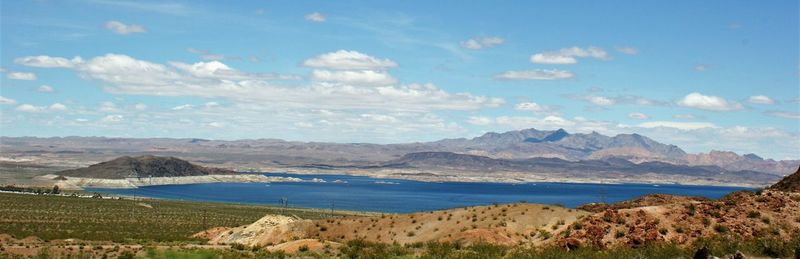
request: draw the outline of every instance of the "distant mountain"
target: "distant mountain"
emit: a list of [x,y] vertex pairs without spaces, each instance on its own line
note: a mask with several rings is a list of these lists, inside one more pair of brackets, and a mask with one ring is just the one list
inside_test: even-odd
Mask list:
[[230,174],[236,174],[236,171],[198,166],[177,158],[171,157],[141,156],[135,157],[124,156],[113,160],[92,165],[88,167],[84,168],[62,171],[58,175],[89,178],[118,179],[133,177],[141,178],[148,177],[164,177],[187,176],[213,175]]
[[800,167],[796,172],[784,178],[780,181],[769,188],[771,189],[788,192],[800,192]]
[[[623,134],[608,136],[597,133],[570,133],[563,129],[551,130],[539,130],[531,128],[500,133],[490,132],[474,138],[447,139],[430,142],[391,144],[303,142],[266,139],[226,141],[220,140],[151,138],[145,139],[89,137],[40,138],[23,137],[19,138],[0,137],[0,148],[3,157],[42,157],[64,159],[74,164],[112,159],[122,155],[139,155],[150,154],[166,156],[177,156],[199,163],[230,168],[284,168],[316,166],[329,167],[365,167],[377,165],[403,158],[405,154],[431,152],[446,152],[471,155],[503,160],[520,160],[540,158],[555,158],[566,161],[609,161],[613,159],[620,159],[636,164],[655,162],[685,166],[715,166],[730,172],[749,171],[766,173],[781,177],[793,172],[800,164],[800,160],[788,160],[778,161],[762,158],[754,154],[739,155],[729,151],[712,151],[708,153],[689,154],[675,145],[663,144],[640,134]],[[41,159],[44,163],[57,160]]]
[[496,159],[482,156],[444,152],[420,152],[407,154],[401,158],[387,162],[384,166],[392,168],[412,168],[426,170],[438,170],[484,172],[530,172],[583,177],[587,179],[593,179],[611,176],[623,179],[629,176],[636,177],[646,174],[654,174],[664,178],[687,177],[710,179],[724,179],[730,181],[755,182],[765,184],[774,182],[779,178],[774,175],[752,171],[729,171],[717,166],[696,166],[678,165],[661,162],[652,162],[634,163],[618,158],[610,158],[602,160],[592,160],[570,161],[554,158],[506,159]]

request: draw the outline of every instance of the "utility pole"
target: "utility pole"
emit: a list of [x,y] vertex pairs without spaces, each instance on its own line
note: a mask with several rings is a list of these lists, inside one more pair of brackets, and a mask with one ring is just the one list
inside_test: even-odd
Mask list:
[[332,218],[334,216],[334,212],[335,202],[334,200],[331,200],[331,204],[330,217]]

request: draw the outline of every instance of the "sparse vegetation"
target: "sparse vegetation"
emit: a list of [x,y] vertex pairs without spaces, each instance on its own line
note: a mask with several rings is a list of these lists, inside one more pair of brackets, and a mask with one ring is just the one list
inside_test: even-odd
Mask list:
[[89,240],[108,240],[118,242],[132,242],[136,240],[159,241],[200,241],[189,237],[193,234],[215,226],[237,226],[252,223],[267,214],[295,215],[305,218],[316,219],[325,217],[327,213],[323,211],[299,209],[282,209],[274,207],[227,204],[218,203],[153,200],[145,201],[151,208],[138,205],[142,201],[102,199],[92,199],[72,197],[12,194],[0,193],[0,223],[0,232],[20,237],[34,235],[46,240],[73,238]]

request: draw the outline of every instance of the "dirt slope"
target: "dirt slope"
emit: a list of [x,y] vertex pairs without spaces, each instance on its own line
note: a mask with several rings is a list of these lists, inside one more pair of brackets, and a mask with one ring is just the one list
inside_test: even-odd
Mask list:
[[791,175],[787,176],[777,183],[770,187],[771,189],[788,192],[800,192],[800,167],[796,172]]
[[340,242],[355,239],[363,239],[369,241],[389,243],[396,242],[402,244],[432,241],[449,241],[467,244],[480,241],[485,241],[498,244],[511,245],[522,243],[542,243],[552,239],[550,232],[562,230],[579,218],[590,214],[583,211],[539,204],[507,204],[499,205],[470,207],[430,212],[376,216],[351,216],[312,221],[295,219],[279,218],[270,215],[249,226],[233,228],[226,231],[212,230],[217,235],[201,234],[209,237],[211,244],[239,243],[251,246],[269,246],[302,239],[319,239]]

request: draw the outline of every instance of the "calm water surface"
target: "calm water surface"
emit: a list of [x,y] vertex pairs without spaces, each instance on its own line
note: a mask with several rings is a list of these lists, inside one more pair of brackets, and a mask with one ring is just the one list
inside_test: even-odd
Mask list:
[[286,197],[291,207],[328,208],[332,206],[336,209],[385,212],[414,212],[467,206],[524,201],[533,203],[556,204],[572,207],[591,202],[615,202],[654,193],[699,196],[718,198],[733,191],[749,189],[739,187],[632,184],[533,183],[519,184],[493,183],[465,183],[449,182],[439,183],[404,180],[371,178],[359,176],[335,175],[302,175],[278,173],[269,173],[265,175],[295,177],[308,180],[315,178],[325,180],[325,182],[245,183],[222,183],[150,186],[137,189],[88,189],[96,192],[170,199],[279,205],[281,197]]

